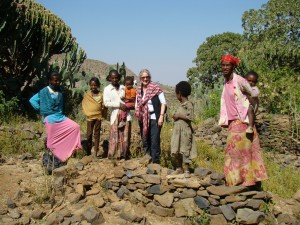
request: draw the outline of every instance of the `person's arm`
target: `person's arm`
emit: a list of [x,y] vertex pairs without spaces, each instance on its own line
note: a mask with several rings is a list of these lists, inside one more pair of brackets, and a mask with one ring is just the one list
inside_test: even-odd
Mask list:
[[40,100],[39,93],[35,94],[35,95],[31,97],[29,101],[32,106],[35,110],[39,110],[40,108]]
[[159,94],[158,97],[161,104],[161,108],[160,115],[158,121],[158,126],[162,126],[164,121],[164,117],[166,109],[166,100],[163,92]]
[[181,119],[187,122],[190,122],[195,119],[194,118],[193,104],[190,104],[185,107],[187,107],[186,110],[186,114],[182,114],[176,113],[173,115],[173,118],[176,122],[176,120]]

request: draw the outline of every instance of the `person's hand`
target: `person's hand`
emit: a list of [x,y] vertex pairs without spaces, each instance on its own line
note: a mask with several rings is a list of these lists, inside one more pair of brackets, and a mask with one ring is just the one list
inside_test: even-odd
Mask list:
[[126,111],[127,107],[126,109],[126,105],[121,103],[120,105],[120,109],[124,111]]
[[174,121],[178,120],[178,114],[175,113],[172,118],[174,119]]
[[164,120],[164,115],[160,115],[159,119],[158,120],[158,125],[160,128],[163,124]]

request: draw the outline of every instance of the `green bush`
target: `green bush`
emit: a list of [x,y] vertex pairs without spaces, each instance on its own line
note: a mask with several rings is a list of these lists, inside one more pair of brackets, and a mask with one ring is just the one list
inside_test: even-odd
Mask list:
[[18,101],[17,97],[13,97],[12,99],[8,100],[6,100],[4,93],[0,89],[0,124],[7,122],[11,119],[13,115],[15,110],[17,109],[18,105]]

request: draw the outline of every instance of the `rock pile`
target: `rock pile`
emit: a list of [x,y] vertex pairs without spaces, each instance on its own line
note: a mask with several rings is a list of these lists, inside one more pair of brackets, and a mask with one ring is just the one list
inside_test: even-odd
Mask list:
[[[269,192],[250,190],[242,186],[228,187],[224,185],[224,175],[204,168],[196,168],[189,178],[185,178],[183,174],[172,175],[173,171],[156,164],[149,164],[149,157],[137,158],[125,161],[118,161],[94,158],[89,155],[79,160],[71,162],[67,165],[54,170],[52,175],[47,178],[53,178],[51,185],[52,192],[48,198],[44,198],[42,202],[37,203],[37,199],[29,185],[31,181],[25,179],[18,182],[20,188],[12,199],[7,199],[6,207],[0,207],[0,224],[67,224],[142,224],[146,225],[155,224],[192,224],[191,221],[196,221],[201,225],[205,218],[209,218],[211,225],[226,224],[297,224],[295,214],[300,212],[300,193],[296,194],[295,199],[289,201],[288,211],[281,206],[274,211],[270,202],[273,197]],[[43,176],[35,171],[37,167],[25,169],[29,174],[34,173],[34,182]],[[28,161],[31,167],[34,159],[23,159]]]

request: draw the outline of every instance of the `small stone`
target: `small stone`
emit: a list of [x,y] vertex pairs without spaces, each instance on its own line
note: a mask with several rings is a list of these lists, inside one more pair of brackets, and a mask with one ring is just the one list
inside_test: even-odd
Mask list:
[[204,197],[208,197],[209,195],[207,191],[205,190],[198,190],[197,193],[198,196]]
[[212,173],[210,176],[211,179],[216,180],[224,180],[225,179],[225,175],[221,173]]
[[98,224],[104,223],[105,221],[105,220],[101,212],[97,211],[96,209],[91,207],[91,208],[86,209],[81,215],[81,217],[85,220],[90,223],[94,223],[96,220]]
[[114,177],[118,178],[122,178],[125,174],[124,170],[119,168],[115,168],[113,172],[114,176]]
[[119,212],[123,210],[123,208],[127,207],[131,207],[131,203],[123,200],[121,201],[111,203],[110,207],[111,207],[112,210]]
[[23,216],[19,219],[19,223],[23,225],[29,225],[31,221],[29,217]]
[[160,216],[165,217],[170,217],[174,215],[174,208],[164,208],[160,206],[156,206],[152,201],[151,203],[147,204],[146,209],[148,211],[151,213],[154,213]]
[[127,170],[125,174],[128,178],[130,178],[134,177],[134,175],[132,171],[131,170]]
[[253,199],[249,200],[249,201],[246,206],[251,208],[254,209],[259,209],[264,202],[263,200],[259,199]]
[[245,201],[246,200],[246,196],[236,196],[232,195],[230,196],[226,196],[225,198],[226,202],[231,203],[232,202]]
[[213,215],[222,214],[222,212],[220,208],[221,207],[216,207],[212,206],[214,207],[210,207],[208,211],[209,213],[209,214]]
[[176,187],[184,187],[196,189],[200,187],[201,185],[200,181],[199,180],[187,179],[174,179],[172,182],[172,184]]
[[85,189],[83,185],[82,184],[78,184],[75,189],[76,193],[80,194],[83,198],[85,195]]
[[99,195],[95,196],[93,198],[94,203],[97,208],[102,208],[105,204],[105,202],[103,198]]
[[96,195],[101,191],[97,188],[94,188],[86,192],[86,196]]
[[245,207],[244,206],[248,203],[246,202],[235,202],[229,205],[231,206],[233,210],[237,210],[239,208]]
[[223,225],[227,224],[227,220],[225,218],[222,214],[217,214],[219,215],[215,215],[211,216],[210,225]]
[[153,173],[155,174],[160,174],[161,170],[161,166],[158,164],[151,164],[153,163],[147,165],[148,170],[149,169],[155,172]]
[[9,208],[13,208],[11,209],[16,208],[16,204],[12,199],[8,199],[7,202],[8,209]]
[[154,201],[155,199],[158,203],[159,202],[160,205],[164,207],[171,207],[172,203],[173,203],[174,197],[172,193],[166,192],[168,193],[166,193],[162,195],[154,195]]
[[184,198],[192,198],[196,196],[196,191],[192,189],[190,189],[184,188],[184,189],[179,195],[179,197],[183,199]]
[[233,194],[238,193],[246,189],[246,187],[242,186],[209,186],[211,187],[207,187],[208,192],[212,193],[212,194],[220,196],[224,196]]
[[201,178],[202,178],[212,173],[212,171],[205,168],[197,167],[196,169],[195,167],[194,173],[195,175],[200,177]]
[[236,215],[236,214],[232,208],[228,205],[223,205],[221,206],[220,207],[220,208],[223,214],[228,221],[230,221],[234,219]]
[[206,199],[202,197],[198,196],[194,198],[194,200],[197,206],[201,209],[205,209],[209,207],[210,205],[209,201]]
[[147,187],[147,192],[151,194],[162,194],[160,188],[161,185],[157,184],[158,185],[154,185],[148,188]]
[[41,219],[46,215],[44,211],[40,209],[37,209],[33,211],[31,216],[33,217],[31,218],[37,219]]
[[80,162],[77,162],[75,165],[76,169],[80,171],[82,171],[84,168],[84,164]]
[[198,207],[195,202],[193,198],[188,198],[177,201],[173,205],[173,206],[175,210],[175,216],[178,217],[194,216],[197,212],[198,213],[200,214],[204,212],[199,208]]
[[153,175],[147,174],[142,176],[144,180],[148,183],[155,184],[160,184],[161,180],[160,176],[158,175]]
[[265,217],[264,213],[257,211],[253,211],[252,209],[246,208],[242,208],[244,209],[239,209],[237,210],[236,221],[242,224],[257,224],[263,221]]
[[135,184],[127,184],[126,187],[128,190],[136,190],[137,188]]
[[9,211],[8,216],[14,219],[17,219],[21,217],[21,213],[16,209],[13,209]]
[[67,195],[67,201],[71,203],[72,204],[76,204],[78,201],[79,203],[79,201],[81,197],[81,195],[77,193],[69,193],[71,194]]
[[218,200],[212,197],[209,197],[208,200],[210,204],[214,206],[218,206],[220,203]]
[[122,185],[120,189],[118,189],[117,194],[117,195],[119,198],[123,198],[124,194],[128,194],[129,192],[129,191],[126,187]]

